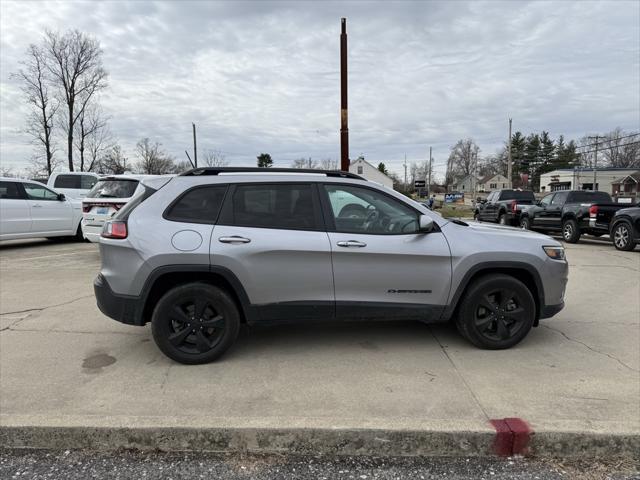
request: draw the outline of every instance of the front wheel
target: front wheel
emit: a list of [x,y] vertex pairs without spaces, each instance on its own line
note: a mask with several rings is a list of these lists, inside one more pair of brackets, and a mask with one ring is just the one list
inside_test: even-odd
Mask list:
[[630,251],[635,248],[636,244],[632,237],[632,228],[630,224],[624,221],[623,221],[614,226],[612,230],[611,235],[615,248],[622,251]]
[[506,214],[503,213],[499,215],[498,222],[501,225],[506,225],[507,223],[506,218]]
[[155,343],[162,352],[174,361],[185,364],[201,364],[210,362],[220,357],[236,340],[240,326],[240,314],[234,301],[227,292],[217,287],[203,283],[192,283],[173,288],[162,297],[155,307],[152,318],[152,333]]
[[563,238],[566,242],[571,243],[576,243],[579,241],[581,234],[579,227],[575,219],[568,219],[563,222],[562,226],[562,230]]
[[509,348],[520,342],[532,328],[535,318],[536,306],[532,295],[528,288],[521,282],[513,277],[503,274],[494,274],[481,277],[473,282],[468,288],[459,307],[456,319],[456,325],[461,335],[479,348],[496,350]]

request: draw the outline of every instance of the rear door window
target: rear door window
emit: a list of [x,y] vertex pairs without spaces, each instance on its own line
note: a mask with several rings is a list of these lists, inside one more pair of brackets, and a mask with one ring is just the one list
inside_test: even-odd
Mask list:
[[225,225],[281,229],[293,229],[312,230],[319,229],[319,210],[311,184],[250,184],[246,185],[238,184],[228,196],[218,223]]
[[566,201],[568,194],[568,192],[559,192],[555,194],[551,203],[553,205],[563,205]]
[[56,178],[54,184],[54,188],[80,189],[81,179],[79,175],[60,174]]
[[139,182],[138,180],[130,179],[105,179],[103,180],[99,180],[86,196],[88,198],[130,198],[135,192]]
[[190,223],[197,223],[214,224],[217,218],[227,189],[227,185],[217,185],[215,186],[205,186],[192,189],[183,194],[168,210],[165,216],[167,220]]
[[2,181],[0,184],[0,198],[5,199],[18,199],[22,200],[24,198],[17,182],[10,182]]

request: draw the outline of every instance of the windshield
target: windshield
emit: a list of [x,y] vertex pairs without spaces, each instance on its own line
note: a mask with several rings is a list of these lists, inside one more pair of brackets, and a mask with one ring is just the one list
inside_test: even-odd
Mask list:
[[133,195],[138,185],[139,181],[134,179],[104,179],[106,180],[101,180],[91,189],[87,195],[87,198],[128,198]]

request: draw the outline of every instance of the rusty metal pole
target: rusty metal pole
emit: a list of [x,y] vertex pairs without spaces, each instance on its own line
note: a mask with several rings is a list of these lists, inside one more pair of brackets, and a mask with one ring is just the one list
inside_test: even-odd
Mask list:
[[196,169],[198,165],[197,150],[196,131],[196,127],[195,123],[192,123],[193,132],[193,136],[194,160],[195,167]]
[[340,132],[341,154],[341,171],[349,171],[349,143],[347,93],[347,45],[346,18],[341,18],[341,24],[340,47],[340,62],[341,84],[341,128]]

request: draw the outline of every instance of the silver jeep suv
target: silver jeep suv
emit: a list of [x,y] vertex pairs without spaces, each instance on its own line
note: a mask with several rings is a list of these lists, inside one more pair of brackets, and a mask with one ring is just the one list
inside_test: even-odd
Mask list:
[[563,246],[548,236],[512,228],[443,219],[425,207],[392,190],[347,172],[310,170],[238,168],[199,168],[176,177],[145,180],[144,191],[125,206],[104,228],[100,242],[102,268],[94,283],[98,307],[108,317],[135,326],[151,322],[153,338],[161,351],[176,361],[189,364],[210,362],[225,352],[236,339],[241,324],[266,324],[283,321],[413,319],[425,322],[455,321],[460,333],[474,345],[488,349],[506,349],[520,342],[540,319],[551,317],[563,308],[568,272]]

